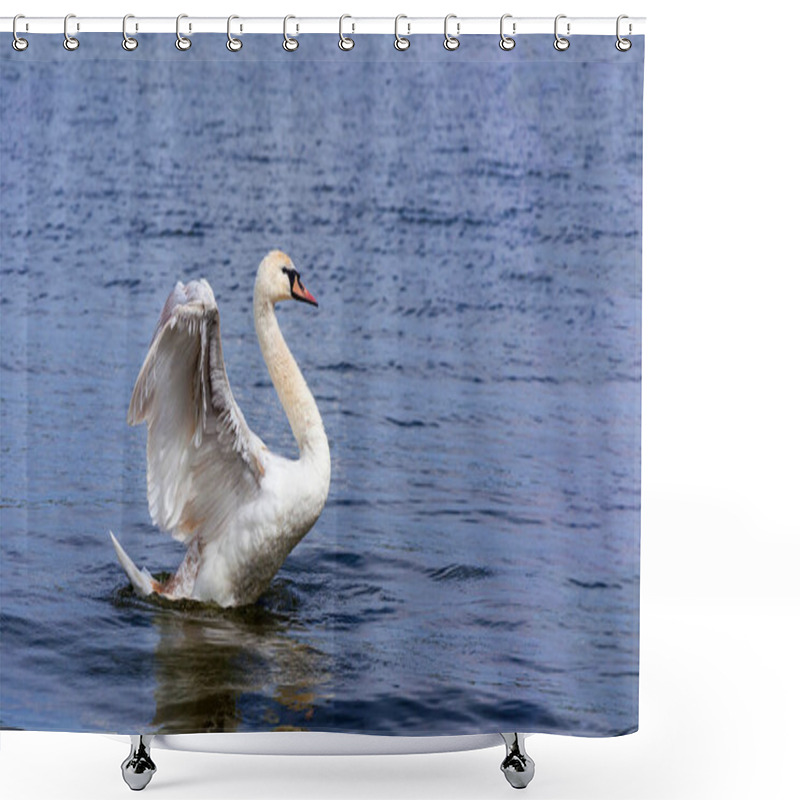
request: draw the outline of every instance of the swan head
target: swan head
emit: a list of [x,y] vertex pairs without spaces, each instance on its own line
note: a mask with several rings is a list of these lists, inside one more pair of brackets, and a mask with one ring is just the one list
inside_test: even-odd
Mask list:
[[256,307],[271,305],[284,300],[296,300],[318,306],[317,301],[305,287],[300,279],[300,275],[289,256],[278,250],[274,250],[264,257],[259,266],[255,282],[254,299]]

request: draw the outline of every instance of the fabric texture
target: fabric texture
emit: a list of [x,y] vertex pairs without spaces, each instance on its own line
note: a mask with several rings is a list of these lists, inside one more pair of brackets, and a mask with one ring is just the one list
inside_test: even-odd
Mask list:
[[[197,35],[189,51],[177,52],[172,35],[141,36],[138,50],[125,52],[117,35],[85,34],[77,51],[65,52],[61,36],[36,36],[23,54],[4,46],[0,54],[0,727],[42,730],[146,733],[306,730],[405,735],[454,735],[513,730],[603,737],[632,732],[638,723],[641,337],[641,240],[643,36],[621,54],[613,37],[574,37],[564,53],[546,36],[519,36],[514,51],[502,52],[496,36],[464,37],[458,51],[446,52],[439,36],[413,36],[407,52],[394,50],[393,37],[357,35],[352,52],[339,51],[336,36],[302,35],[297,52],[285,53],[279,36],[246,36],[240,53],[227,52],[224,35]],[[129,419],[131,396],[149,351],[152,357]]]

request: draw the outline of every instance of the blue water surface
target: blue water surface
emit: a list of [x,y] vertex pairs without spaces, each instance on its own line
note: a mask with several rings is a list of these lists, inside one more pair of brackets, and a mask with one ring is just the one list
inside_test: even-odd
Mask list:
[[[393,734],[458,734],[513,730],[610,736],[637,726],[640,477],[641,117],[643,40],[621,55],[610,37],[575,37],[567,53],[556,53],[550,37],[520,37],[516,50],[504,54],[493,37],[466,37],[458,52],[445,52],[440,37],[414,37],[408,53],[395,52],[391,37],[361,36],[350,54],[338,50],[335,37],[303,36],[297,54],[284,53],[278,36],[248,37],[240,54],[227,53],[222,36],[197,36],[190,52],[178,53],[172,36],[142,36],[137,52],[123,52],[117,35],[91,34],[70,54],[56,36],[35,37],[25,54],[2,48],[0,77],[0,726],[26,729],[137,732],[319,730]],[[286,303],[278,312],[283,332],[318,402],[332,446],[332,483],[326,509],[256,606],[228,611],[193,604],[161,605],[134,597],[106,534],[113,529],[136,562],[157,573],[176,569],[183,547],[152,526],[146,500],[145,430],[125,425],[130,394],[165,298],[177,280],[208,278],[218,299],[229,379],[250,426],[276,452],[295,456],[295,444],[261,358],[252,321],[252,284],[261,256],[276,246],[290,253],[320,308]]]

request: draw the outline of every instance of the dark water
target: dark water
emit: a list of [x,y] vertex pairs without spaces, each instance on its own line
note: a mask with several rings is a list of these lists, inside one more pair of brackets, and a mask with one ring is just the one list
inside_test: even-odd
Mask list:
[[[641,91],[643,43],[620,55],[609,38],[575,38],[568,53],[555,53],[549,37],[526,37],[512,53],[501,53],[494,37],[469,38],[457,53],[446,53],[438,37],[418,37],[407,54],[397,53],[385,37],[360,37],[352,53],[340,53],[332,37],[305,37],[297,54],[286,55],[275,37],[249,37],[241,54],[225,52],[222,37],[198,37],[191,52],[177,53],[171,37],[145,37],[138,51],[125,54],[116,36],[91,35],[76,53],[65,53],[59,37],[37,37],[25,55],[4,49],[0,66],[0,223],[0,402],[2,477],[0,488],[0,726],[47,730],[166,731],[309,729],[386,733],[476,733],[504,729],[601,735],[625,732],[637,725],[639,528]],[[238,610],[144,602],[132,596],[107,537],[113,529],[135,561],[158,573],[176,568],[183,548],[149,523],[145,483],[145,430],[124,423],[130,393],[164,299],[177,279],[207,278],[217,293],[230,384],[250,425],[274,451],[294,456],[294,442],[261,360],[251,318],[251,290],[259,259],[274,246],[289,252],[321,307],[281,307],[281,327],[320,406],[332,447],[332,484],[326,510],[257,606]]]

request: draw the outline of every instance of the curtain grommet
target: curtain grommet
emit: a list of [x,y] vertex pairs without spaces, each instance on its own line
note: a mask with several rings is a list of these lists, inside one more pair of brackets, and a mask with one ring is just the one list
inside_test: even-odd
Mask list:
[[136,38],[128,36],[126,27],[128,19],[136,18],[132,14],[128,14],[123,17],[122,26],[122,34],[123,38],[121,44],[122,48],[129,52],[131,52],[137,48],[139,43]]
[[339,24],[339,39],[338,46],[343,51],[349,51],[353,49],[355,44],[354,39],[344,36],[343,29],[343,24],[345,19],[352,19],[351,15],[345,14],[340,17]]
[[456,14],[449,14],[445,17],[444,24],[444,39],[443,44],[444,48],[451,52],[457,50],[460,45],[460,41],[457,37],[460,29],[460,23],[456,22],[456,35],[452,36],[449,34],[448,25],[450,19],[457,19]]
[[182,19],[188,18],[188,14],[179,14],[176,19],[176,40],[175,45],[178,50],[185,51],[191,47],[192,43],[191,39],[182,35],[180,29],[180,23]]
[[[512,14],[503,14],[500,19],[500,38],[499,47],[503,50],[507,52],[514,49],[516,42],[514,38],[505,34],[504,29],[504,24],[506,19],[512,19]],[[515,32],[515,23],[512,23],[512,32]]]
[[[410,44],[410,38],[400,36],[399,31],[399,21],[402,19],[407,19],[407,15],[402,14],[395,17],[395,37],[394,46],[396,50],[401,51],[409,50]],[[407,23],[408,30],[408,34],[410,34],[410,25]]]
[[299,40],[288,35],[288,31],[287,28],[289,20],[297,18],[291,14],[284,17],[283,30],[283,34],[284,40],[282,44],[283,49],[288,52],[293,52],[299,48]]
[[231,22],[235,19],[239,19],[238,15],[229,15],[227,23],[227,38],[226,47],[231,52],[237,52],[241,50],[243,46],[242,40],[233,36],[231,32]]
[[66,50],[71,51],[77,50],[80,44],[79,40],[75,37],[69,35],[68,30],[69,19],[76,18],[76,14],[66,14],[64,21],[64,37],[63,46]]
[[28,40],[19,36],[17,32],[17,21],[20,19],[25,19],[24,15],[19,14],[14,16],[12,24],[12,35],[13,33],[12,47],[18,52],[23,52],[28,48],[29,44]]

